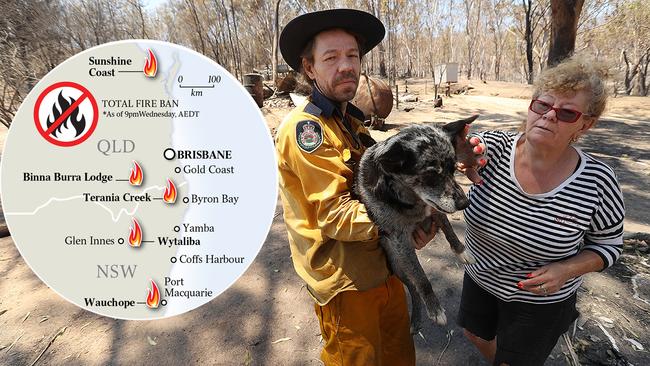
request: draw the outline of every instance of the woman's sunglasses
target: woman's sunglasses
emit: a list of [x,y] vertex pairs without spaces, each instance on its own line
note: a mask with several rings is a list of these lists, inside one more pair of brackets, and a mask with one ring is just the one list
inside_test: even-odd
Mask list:
[[560,121],[568,123],[573,123],[577,121],[582,115],[589,116],[589,115],[583,113],[575,110],[564,108],[555,108],[550,104],[543,101],[537,99],[533,99],[530,104],[529,110],[535,113],[542,115],[553,109],[556,113],[556,118]]

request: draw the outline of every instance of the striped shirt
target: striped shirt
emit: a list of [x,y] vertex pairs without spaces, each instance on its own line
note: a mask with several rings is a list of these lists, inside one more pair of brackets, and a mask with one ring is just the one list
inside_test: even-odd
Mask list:
[[472,187],[469,192],[470,206],[464,210],[467,225],[466,238],[467,247],[477,260],[476,264],[466,265],[466,271],[477,284],[501,300],[534,303],[550,303],[562,301],[575,293],[582,282],[582,277],[570,278],[558,292],[547,296],[542,296],[517,288],[517,282],[527,279],[526,275],[544,265],[571,257],[584,250],[593,251],[601,257],[606,267],[612,266],[622,252],[624,208],[622,193],[613,170],[602,162],[576,148],[580,158],[579,166],[571,176],[550,192],[539,194],[529,194],[523,191],[515,177],[514,170],[515,146],[521,134],[497,131],[487,131],[478,134],[488,148],[487,152],[488,164],[479,171],[485,183]]

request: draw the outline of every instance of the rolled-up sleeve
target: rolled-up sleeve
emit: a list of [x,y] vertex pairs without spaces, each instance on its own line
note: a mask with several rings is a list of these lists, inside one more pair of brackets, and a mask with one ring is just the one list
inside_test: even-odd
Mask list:
[[583,250],[589,250],[594,252],[599,255],[605,264],[603,269],[607,268],[613,265],[620,256],[623,248],[623,225],[625,214],[625,208],[621,189],[612,171],[611,174],[606,174],[606,179],[600,182],[598,189],[599,195],[599,206],[595,211],[588,230],[585,235]]

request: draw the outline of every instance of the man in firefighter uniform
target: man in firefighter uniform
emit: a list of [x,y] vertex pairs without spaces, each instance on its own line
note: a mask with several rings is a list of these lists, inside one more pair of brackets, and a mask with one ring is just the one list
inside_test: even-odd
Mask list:
[[[375,143],[363,124],[364,114],[349,102],[355,95],[360,75],[361,58],[384,38],[385,30],[381,22],[370,13],[348,9],[335,9],[301,15],[287,24],[280,37],[280,49],[285,60],[294,69],[301,72],[313,87],[313,95],[287,115],[277,132],[276,145],[280,176],[280,189],[293,263],[297,273],[306,283],[309,292],[316,302],[315,310],[319,319],[324,345],[321,357],[325,365],[415,365],[415,352],[412,338],[409,332],[409,318],[403,285],[390,271],[383,250],[379,245],[378,229],[369,218],[363,204],[353,197],[351,192],[355,167],[365,149]],[[414,234],[414,245],[420,249],[435,235],[420,231]]]

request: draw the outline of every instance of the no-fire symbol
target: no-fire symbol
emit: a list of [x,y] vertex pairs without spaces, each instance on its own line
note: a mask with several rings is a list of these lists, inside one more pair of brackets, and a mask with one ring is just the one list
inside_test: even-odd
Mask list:
[[47,87],[39,96],[34,107],[34,119],[38,132],[48,141],[53,144],[66,147],[78,145],[90,137],[96,127],[98,119],[98,108],[96,100],[86,88],[73,82],[60,82]]

